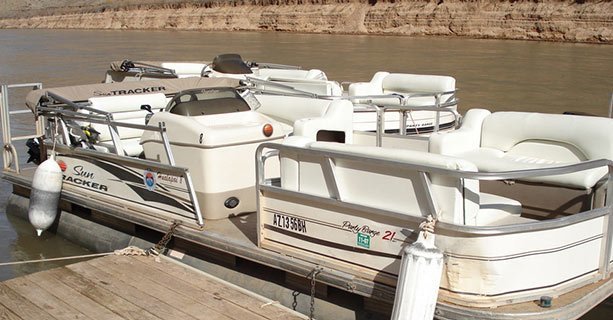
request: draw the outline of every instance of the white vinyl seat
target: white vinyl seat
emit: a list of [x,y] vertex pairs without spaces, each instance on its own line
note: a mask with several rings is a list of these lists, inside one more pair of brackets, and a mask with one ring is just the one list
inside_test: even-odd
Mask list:
[[[151,94],[143,94],[124,96],[114,96],[94,97],[89,99],[92,108],[111,113],[114,121],[123,123],[144,125],[146,116],[148,112],[140,109],[142,105],[149,105],[154,113],[163,110],[166,105],[167,99],[163,93],[153,93]],[[124,153],[129,156],[139,156],[143,150],[140,144],[140,140],[143,130],[118,126],[117,131]],[[98,142],[95,146],[97,150],[112,152],[114,151],[114,146],[109,128],[107,125],[95,123],[88,123],[92,128],[99,132]]]
[[255,95],[261,105],[256,111],[282,123],[285,133],[290,134],[309,137],[315,141],[319,130],[344,132],[345,137],[345,142],[350,142],[353,135],[353,107],[352,103],[346,100],[336,100],[320,99],[274,95]]
[[[467,112],[459,129],[448,133],[431,135],[429,143],[430,152],[460,157],[476,164],[480,171],[495,172],[543,168],[574,164],[589,160],[606,159],[613,159],[613,119],[570,115],[515,112],[500,112],[492,113],[483,109],[472,109]],[[562,175],[530,177],[521,180],[545,183],[577,189],[591,189],[607,174],[607,168],[596,168]]]
[[[348,89],[348,94],[355,106],[364,105],[420,107],[434,107],[436,103],[436,94],[441,94],[439,102],[443,103],[454,100],[456,87],[454,78],[449,76],[392,73],[380,71],[376,73],[369,82],[352,83]],[[416,110],[409,112],[408,127],[429,127],[433,125],[436,114],[431,111]],[[373,130],[376,122],[376,116],[374,112],[357,112],[354,119],[357,130]],[[394,112],[385,114],[385,130],[398,129],[400,117],[399,113]],[[451,123],[455,121],[454,115],[448,112],[440,112],[439,124]],[[453,111],[457,111],[457,104],[453,103],[447,107]],[[388,97],[392,94],[396,97]]]
[[191,77],[201,77],[203,70],[209,66],[203,63],[176,62],[165,62],[161,64],[161,67],[169,69],[174,70],[175,74],[180,78]]
[[443,174],[425,173],[430,182],[424,182],[419,169],[399,169],[364,161],[370,159],[379,159],[397,161],[407,164],[432,168],[473,172],[477,170],[476,166],[468,161],[458,158],[415,151],[352,145],[326,142],[314,142],[309,138],[294,136],[286,139],[283,144],[303,148],[304,152],[297,153],[286,151],[280,153],[281,175],[281,186],[287,189],[324,197],[331,197],[330,186],[324,174],[322,158],[309,154],[309,150],[340,153],[356,156],[355,160],[332,156],[335,183],[341,199],[346,202],[417,216],[425,216],[430,214],[427,194],[431,192],[440,221],[463,225],[496,225],[522,223],[532,220],[521,217],[521,204],[517,201],[499,196],[480,193],[478,181],[451,177]]
[[[348,90],[349,96],[372,96],[396,94],[404,96],[408,96],[419,93],[429,93],[434,95],[423,97],[416,97],[407,99],[403,104],[401,99],[391,98],[356,98],[352,100],[355,103],[360,103],[380,105],[402,105],[419,107],[435,105],[436,101],[434,94],[445,92],[453,92],[456,90],[454,78],[449,76],[409,74],[381,72],[377,72],[373,77],[370,82],[360,82],[351,84]],[[444,102],[451,98],[454,93],[446,93],[441,96],[441,102]]]

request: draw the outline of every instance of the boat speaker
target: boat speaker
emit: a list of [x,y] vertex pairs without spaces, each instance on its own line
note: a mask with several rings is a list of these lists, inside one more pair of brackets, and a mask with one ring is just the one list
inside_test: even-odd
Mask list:
[[232,209],[238,206],[239,203],[239,199],[235,197],[231,197],[227,199],[226,199],[224,203],[224,206],[229,209]]

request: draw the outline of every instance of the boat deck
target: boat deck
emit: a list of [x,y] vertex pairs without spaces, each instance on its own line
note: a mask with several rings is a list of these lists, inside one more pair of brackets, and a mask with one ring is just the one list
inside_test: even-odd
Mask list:
[[225,282],[210,275],[172,261],[165,257],[112,255],[12,279],[0,284],[0,318],[7,319],[216,319],[305,319],[306,317],[267,299]]

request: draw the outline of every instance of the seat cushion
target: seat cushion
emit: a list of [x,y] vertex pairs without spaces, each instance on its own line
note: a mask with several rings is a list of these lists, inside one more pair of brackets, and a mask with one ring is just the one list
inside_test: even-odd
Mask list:
[[[561,160],[561,157],[556,157],[556,152],[557,148],[548,148],[545,143],[540,146],[542,156],[538,156],[530,154],[520,154],[523,152],[504,152],[498,149],[490,148],[480,148],[456,154],[457,157],[466,159],[474,163],[482,172],[499,172],[521,170],[535,169],[561,166],[575,164],[580,162],[577,158],[568,157],[566,161]],[[545,183],[579,189],[588,189],[593,187],[601,179],[607,174],[607,168],[597,168],[563,175],[528,177],[520,179],[526,181]]]
[[[144,151],[140,143],[140,137],[136,138],[128,139],[121,139],[122,149],[123,147],[125,155],[136,157],[140,155]],[[99,142],[95,147],[97,150],[107,152],[114,152],[115,148],[111,140],[106,142]]]

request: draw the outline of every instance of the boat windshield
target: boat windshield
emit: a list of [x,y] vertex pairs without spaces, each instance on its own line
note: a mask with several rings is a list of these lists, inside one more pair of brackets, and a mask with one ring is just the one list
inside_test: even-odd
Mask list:
[[232,88],[217,88],[213,89],[196,89],[183,91],[176,95],[169,103],[166,109],[170,113],[187,116],[192,116],[209,115],[247,111],[251,110],[246,101]]

